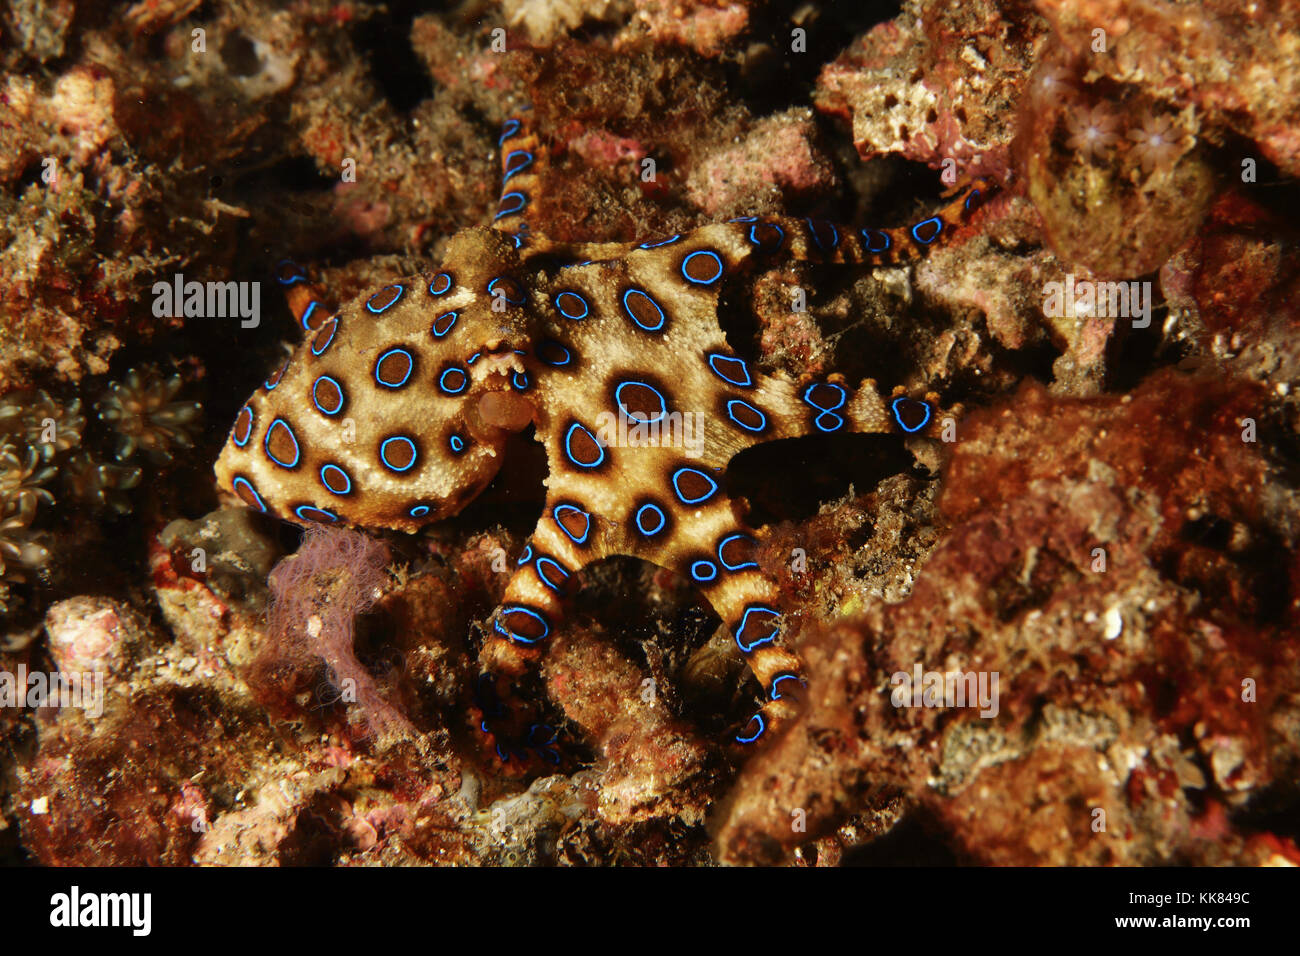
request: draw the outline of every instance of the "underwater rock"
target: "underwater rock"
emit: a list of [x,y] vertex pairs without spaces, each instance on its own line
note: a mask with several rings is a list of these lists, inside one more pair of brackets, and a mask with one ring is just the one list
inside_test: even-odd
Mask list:
[[169,552],[171,566],[188,577],[203,584],[224,602],[238,606],[247,613],[257,613],[264,607],[268,592],[266,581],[280,554],[279,546],[268,537],[266,525],[247,509],[230,508],[219,510],[194,521],[179,519],[168,524],[158,535],[158,540]]
[[1051,99],[1031,97],[1018,142],[1028,193],[1043,219],[1045,234],[1067,272],[1082,271],[1101,279],[1128,279],[1154,271],[1196,232],[1210,204],[1216,177],[1206,149],[1198,143],[1199,126],[1188,111],[1180,115],[1137,94],[1103,84],[1088,85],[1078,76],[1059,84],[1067,95]]
[[856,38],[837,60],[823,68],[814,98],[818,109],[852,121],[854,143],[861,159],[892,153],[939,168],[945,159],[954,162],[962,178],[992,173],[1003,179],[1010,165],[1009,151],[1016,127],[1005,118],[1020,96],[1036,49],[1045,42],[1045,23],[1037,15],[1015,16],[1004,4],[990,0],[954,5],[910,1],[897,17]]
[[140,626],[133,618],[133,612],[110,601],[88,597],[78,597],[55,603],[47,613],[45,625],[48,636],[49,651],[58,669],[66,674],[102,673],[108,680],[120,680],[140,639]]
[[[804,838],[790,831],[791,812],[804,811],[810,836],[829,833],[882,782],[892,785],[945,826],[963,858],[984,864],[1149,864],[1176,859],[1211,864],[1254,860],[1248,833],[1223,824],[1210,841],[1196,833],[1205,801],[1233,805],[1282,777],[1296,740],[1291,676],[1265,690],[1254,676],[1269,671],[1273,655],[1300,656],[1284,593],[1295,546],[1275,534],[1295,527],[1297,500],[1264,495],[1266,467],[1237,424],[1261,399],[1253,385],[1207,381],[1165,371],[1122,399],[1056,400],[1037,387],[1023,389],[1012,406],[976,413],[948,468],[940,509],[953,527],[927,560],[907,601],[896,605],[848,603],[839,613],[806,629],[799,651],[810,661],[809,708],[786,738],[746,766],[718,826],[718,846],[727,859],[774,863]],[[944,705],[943,679],[949,674],[997,675],[997,691],[977,707]],[[940,675],[938,703],[926,703],[911,680],[915,668]],[[1027,788],[1039,812],[1009,814]]]
[[1260,156],[1293,176],[1300,172],[1300,56],[1293,39],[1300,24],[1300,11],[1294,3],[1239,5],[1226,0],[1212,0],[1194,5],[1158,0],[1133,8],[1119,0],[1040,0],[1034,6],[1051,24],[1055,40],[1071,57],[1087,63],[1088,69],[1117,83],[1145,89],[1180,112],[1189,107],[1203,117],[1202,126],[1219,131],[1231,130],[1260,147]]
[[709,761],[707,746],[695,736],[687,725],[671,716],[654,679],[646,677],[597,636],[579,633],[559,640],[543,671],[552,697],[595,744],[600,757],[598,811],[602,820],[621,826],[659,817],[680,817],[687,823],[702,823],[707,803],[700,786]]

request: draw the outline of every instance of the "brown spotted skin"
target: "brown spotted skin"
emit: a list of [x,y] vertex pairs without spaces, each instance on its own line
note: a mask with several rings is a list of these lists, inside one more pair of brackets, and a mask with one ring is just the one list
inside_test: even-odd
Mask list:
[[[496,475],[508,434],[531,422],[548,458],[546,507],[489,626],[482,662],[502,696],[536,661],[563,613],[563,599],[576,572],[608,555],[632,555],[687,576],[728,624],[767,700],[736,740],[757,740],[794,712],[802,668],[781,642],[776,589],[752,560],[756,537],[723,489],[724,468],[736,453],[759,442],[836,431],[936,435],[946,415],[929,396],[884,395],[870,379],[853,389],[839,377],[798,383],[781,374],[761,374],[731,352],[716,319],[719,291],[730,278],[785,259],[876,265],[913,258],[972,212],[991,186],[977,182],[932,218],[910,229],[855,230],[810,220],[771,216],[709,225],[680,236],[627,244],[559,245],[532,235],[518,242],[512,230],[523,228],[539,159],[533,135],[520,124],[503,135],[504,196],[494,227],[469,229],[451,238],[441,266],[364,295],[332,313],[298,272],[281,274],[306,336],[286,367],[248,400],[215,467],[219,483],[246,503],[298,523],[313,520],[408,531],[457,513]],[[553,752],[530,739],[495,743],[502,758]]]
[[529,344],[526,310],[505,301],[503,311],[493,312],[485,286],[520,267],[511,242],[497,231],[476,228],[457,236],[449,246],[458,267],[404,279],[340,308],[307,335],[277,380],[275,375],[248,400],[252,432],[241,448],[249,412],[242,412],[216,467],[219,484],[255,508],[259,500],[269,511],[289,520],[336,520],[356,527],[413,530],[458,511],[497,474],[507,431],[484,421],[477,403],[484,391],[511,390],[511,376],[524,368],[515,350]]

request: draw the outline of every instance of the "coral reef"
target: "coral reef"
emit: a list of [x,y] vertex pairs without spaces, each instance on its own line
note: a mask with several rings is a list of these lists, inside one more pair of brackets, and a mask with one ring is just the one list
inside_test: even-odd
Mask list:
[[[29,701],[1,707],[0,846],[5,862],[99,865],[671,865],[920,862],[938,845],[949,862],[1028,865],[1300,864],[1300,559],[1300,234],[1300,4],[1095,0],[779,4],[752,0],[494,0],[426,12],[358,0],[120,3],[6,1],[0,14],[0,674],[103,675],[103,696],[76,704]],[[745,451],[726,469],[726,492],[760,534],[753,559],[778,591],[787,640],[807,665],[802,711],[765,749],[745,759],[722,744],[759,694],[732,637],[686,577],[623,557],[582,569],[533,689],[558,762],[503,767],[480,731],[483,628],[542,509],[546,464],[523,439],[501,450],[509,465],[464,511],[415,535],[296,530],[218,497],[210,471],[244,398],[280,366],[302,328],[276,292],[273,268],[285,256],[305,264],[322,296],[339,303],[442,260],[456,231],[490,220],[496,209],[498,127],[527,103],[546,155],[529,211],[536,232],[563,242],[638,242],[745,215],[815,217],[878,229],[912,222],[977,176],[1001,191],[918,263],[854,269],[775,261],[719,298],[726,343],[764,374],[895,383],[958,408],[950,437],[818,436]],[[261,289],[257,321],[160,309],[153,289],[185,280]]]
[[[952,529],[929,557],[909,599],[894,606],[863,600],[852,576],[834,588],[840,605],[805,634],[812,704],[800,727],[744,770],[719,840],[735,858],[776,859],[801,836],[789,832],[791,808],[806,809],[809,834],[828,834],[864,810],[900,795],[951,835],[954,847],[974,862],[1005,864],[1120,863],[1259,861],[1262,849],[1225,821],[1202,833],[1209,820],[1289,785],[1296,767],[1296,606],[1285,599],[1295,554],[1294,540],[1274,538],[1279,529],[1297,530],[1296,496],[1264,493],[1267,465],[1239,425],[1265,398],[1257,389],[1164,370],[1127,396],[1056,400],[1036,385],[1020,390],[1014,407],[974,414],[950,464],[938,510]],[[900,708],[891,693],[893,675],[910,671],[917,660],[934,670],[998,674],[1000,691],[995,713]],[[1028,812],[1007,813],[1026,789],[1052,794]],[[1088,825],[1098,808],[1107,816],[1103,830]],[[1159,422],[1161,442],[1148,442],[1153,420]]]
[[162,380],[157,374],[131,369],[122,381],[111,383],[107,393],[97,406],[99,418],[110,425],[116,436],[115,456],[120,461],[128,460],[141,453],[154,464],[170,463],[177,451],[191,448],[193,443],[190,433],[201,408],[197,402],[178,402],[172,400],[184,383],[179,373]]
[[[141,484],[145,471],[141,466],[115,464],[101,460],[111,443],[120,459],[133,457],[140,449],[154,467],[173,463],[173,451],[192,447],[191,434],[202,412],[199,403],[170,401],[185,382],[179,372],[163,380],[156,369],[131,370],[123,381],[110,382],[100,402],[99,426],[87,429],[79,394],[61,401],[42,389],[18,389],[0,397],[0,525],[0,555],[5,555],[0,581],[26,582],[53,563],[50,549],[37,539],[69,537],[63,547],[75,547],[76,526],[130,513],[134,505],[127,492]],[[0,597],[0,615],[10,608],[12,596],[8,589]],[[57,481],[58,495],[49,486]]]

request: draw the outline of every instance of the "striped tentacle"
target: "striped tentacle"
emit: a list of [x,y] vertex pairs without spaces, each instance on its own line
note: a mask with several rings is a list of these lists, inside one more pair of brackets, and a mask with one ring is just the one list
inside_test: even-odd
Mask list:
[[319,289],[309,281],[306,271],[296,262],[286,259],[277,264],[274,277],[284,291],[290,309],[299,328],[307,335],[314,334],[336,311]]
[[526,246],[528,227],[527,216],[530,205],[538,191],[542,158],[538,138],[528,123],[529,110],[524,110],[504,123],[498,139],[502,172],[502,187],[497,210],[493,216],[492,227],[511,235],[517,249]]

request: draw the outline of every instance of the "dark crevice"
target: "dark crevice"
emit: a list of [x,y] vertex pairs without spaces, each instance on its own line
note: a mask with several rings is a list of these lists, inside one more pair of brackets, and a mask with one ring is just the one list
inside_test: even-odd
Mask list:
[[1300,795],[1292,782],[1272,784],[1257,793],[1251,803],[1244,807],[1229,812],[1229,816],[1233,826],[1240,831],[1265,833],[1277,838],[1300,842]]
[[1176,365],[1192,354],[1194,343],[1189,340],[1168,342],[1162,329],[1169,313],[1166,304],[1158,299],[1160,295],[1159,282],[1152,276],[1137,281],[1149,284],[1152,291],[1150,321],[1146,327],[1135,326],[1133,317],[1115,317],[1115,330],[1106,345],[1106,390],[1115,393],[1126,393],[1133,390],[1147,377],[1158,368]]
[[[724,62],[730,85],[745,92],[755,113],[766,113],[808,103],[822,67],[836,58],[853,39],[878,24],[896,18],[903,7],[897,0],[827,0],[815,5],[799,0],[779,0],[766,7],[754,10],[750,28]],[[801,30],[802,52],[795,50],[795,29]]]
[[889,171],[887,186],[874,195],[861,225],[878,226],[898,226],[912,224],[922,215],[930,215],[932,210],[943,204],[943,194],[947,188],[942,180],[939,172],[920,162],[909,161],[896,156],[888,156],[872,161],[877,164],[887,164]]
[[360,21],[353,29],[353,37],[358,50],[368,63],[370,74],[393,109],[403,114],[434,94],[433,82],[424,64],[412,47],[410,37],[414,17],[428,12],[429,4],[418,0],[395,0],[386,5],[388,15]]
[[469,530],[480,530],[502,526],[522,541],[530,534],[541,517],[544,500],[544,481],[547,475],[547,465],[544,447],[534,439],[534,429],[530,426],[522,432],[511,437],[500,458],[510,464],[502,469],[483,491],[473,498],[452,520],[457,527]]
[[219,48],[219,54],[225,67],[230,74],[239,77],[249,77],[254,76],[261,71],[262,64],[253,41],[239,30],[231,30],[222,37]]
[[960,862],[953,850],[944,842],[928,832],[925,826],[913,814],[906,817],[885,834],[862,847],[851,850],[842,858],[841,866],[875,866],[879,867],[902,866],[953,866]]
[[[992,335],[985,330],[986,338],[994,355],[998,371],[1018,381],[1032,379],[1044,385],[1050,384],[1055,378],[1053,366],[1061,352],[1045,337],[1036,343],[1025,345],[1015,350],[1007,349],[1000,345]],[[945,397],[953,401],[962,400],[979,394],[975,387],[980,379],[973,379],[970,393],[959,393],[959,389],[952,389]]]
[[725,286],[718,302],[717,320],[727,343],[734,353],[752,365],[760,358],[759,343],[760,325],[755,311],[751,306],[752,288],[747,283],[742,287]]
[[733,497],[745,497],[750,504],[749,524],[760,525],[783,521],[801,521],[815,516],[825,502],[842,498],[852,488],[858,494],[869,492],[888,476],[911,470],[912,458],[900,440],[887,436],[844,434],[832,436],[819,435],[766,443],[745,450],[732,459],[727,471],[727,493]]
[[311,158],[303,155],[291,155],[269,164],[243,169],[238,163],[225,170],[216,170],[215,175],[221,178],[223,184],[234,194],[277,194],[283,192],[325,194],[337,184],[337,177],[326,176]]

